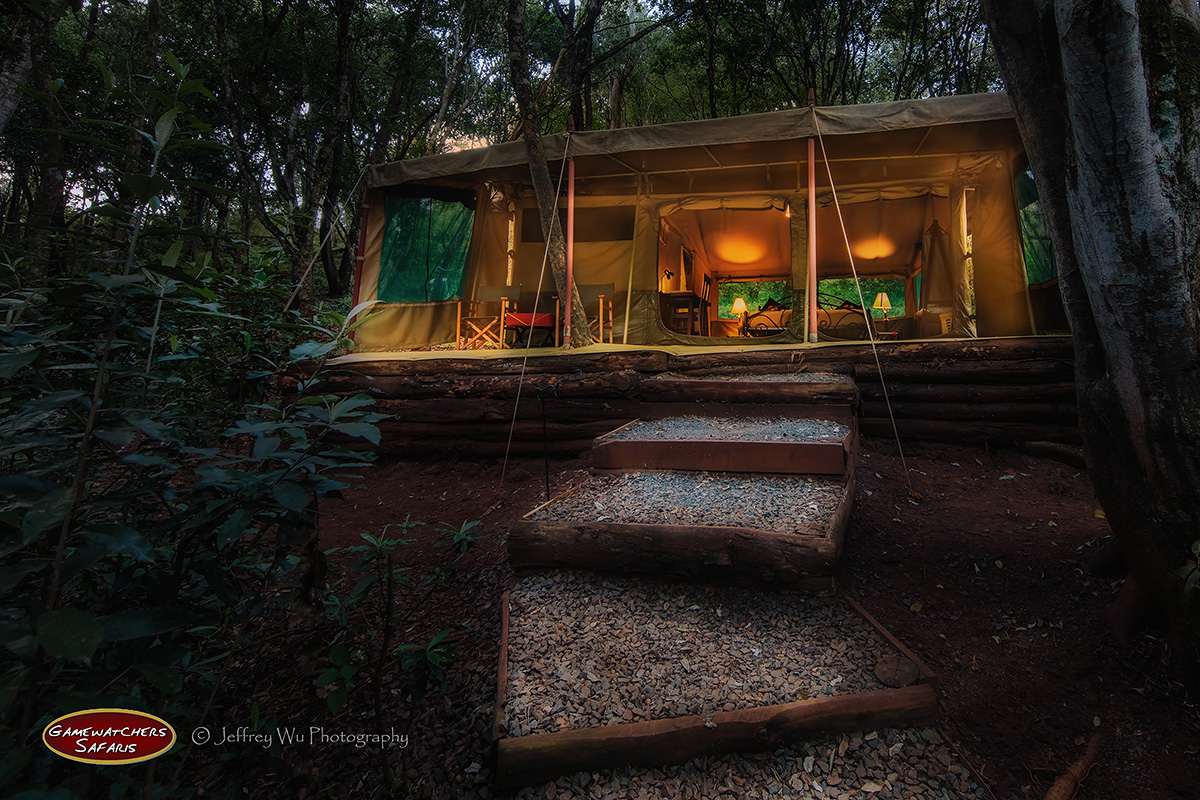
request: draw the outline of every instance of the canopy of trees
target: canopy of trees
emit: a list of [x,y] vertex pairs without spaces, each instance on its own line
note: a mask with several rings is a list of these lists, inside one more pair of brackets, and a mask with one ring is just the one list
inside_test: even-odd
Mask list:
[[[272,252],[306,302],[314,295],[309,263],[317,262],[317,283],[332,297],[348,292],[358,231],[359,174],[365,165],[518,138],[521,124],[508,67],[507,8],[482,0],[206,0],[24,0],[0,17],[0,198],[5,242],[30,248],[47,265],[56,231],[86,224],[104,207],[129,208],[144,188],[149,143],[112,123],[138,126],[185,100],[196,132],[217,146],[178,154],[162,166],[167,180],[188,179],[187,189],[164,196],[158,214],[194,237],[195,249],[223,259],[225,270],[248,264],[251,246]],[[578,130],[752,113],[806,104],[811,88],[822,104],[864,102],[997,89],[998,73],[978,6],[957,0],[817,1],[669,0],[529,0],[523,28],[541,132],[564,129],[570,113]],[[187,77],[168,93],[162,77],[186,64]]]

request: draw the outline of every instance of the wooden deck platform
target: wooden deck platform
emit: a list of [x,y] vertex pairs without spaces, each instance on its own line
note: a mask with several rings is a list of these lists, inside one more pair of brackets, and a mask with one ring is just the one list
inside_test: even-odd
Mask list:
[[[614,345],[594,346],[567,353],[559,350],[390,353],[351,355],[331,362],[317,390],[342,395],[369,394],[392,419],[382,424],[385,451],[409,453],[448,450],[483,456],[504,454],[511,434],[513,454],[542,454],[544,438],[552,455],[570,455],[588,450],[595,438],[633,420],[671,413],[708,413],[736,406],[751,414],[755,405],[850,403],[858,415],[861,433],[891,435],[891,424],[884,398],[885,385],[901,436],[960,442],[1021,443],[1035,441],[1078,443],[1072,344],[1069,337],[1010,338],[878,343],[883,383],[870,346],[859,344],[725,348],[651,348]],[[756,383],[696,378],[803,371],[838,373],[849,380],[809,384]]]

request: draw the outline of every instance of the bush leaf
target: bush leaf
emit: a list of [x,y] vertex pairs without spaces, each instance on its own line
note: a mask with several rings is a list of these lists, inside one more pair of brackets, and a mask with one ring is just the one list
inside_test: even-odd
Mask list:
[[103,639],[104,631],[98,621],[91,615],[76,609],[66,608],[45,612],[39,619],[37,626],[37,639],[48,654],[54,657],[77,660],[89,660]]
[[302,512],[307,506],[309,502],[308,493],[301,487],[295,483],[288,481],[282,481],[274,486],[274,495],[277,501],[286,509],[297,512]]

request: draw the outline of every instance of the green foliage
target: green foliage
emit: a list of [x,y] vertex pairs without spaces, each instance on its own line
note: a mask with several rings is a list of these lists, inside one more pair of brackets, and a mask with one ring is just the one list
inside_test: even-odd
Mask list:
[[732,306],[735,299],[739,297],[744,298],[749,313],[757,312],[771,298],[789,308],[792,301],[792,290],[790,281],[726,282],[719,284],[718,295],[718,317],[724,319],[736,319],[739,315],[733,313]]
[[903,279],[887,278],[861,278],[861,302],[858,288],[853,278],[821,280],[818,285],[819,292],[830,299],[838,299],[851,302],[857,307],[863,303],[870,308],[873,318],[883,318],[884,314],[883,310],[871,308],[878,293],[886,292],[892,305],[891,310],[887,312],[887,316],[893,318],[905,316],[905,285]]
[[330,659],[332,666],[323,670],[316,679],[316,686],[328,686],[333,687],[326,698],[329,710],[334,713],[339,712],[346,704],[354,684],[353,681],[358,672],[358,668],[352,663],[350,650],[341,645],[334,645],[330,650]]
[[406,644],[397,649],[401,656],[401,666],[409,675],[413,701],[418,704],[423,702],[429,683],[434,682],[445,692],[446,678],[445,667],[447,663],[448,644],[443,641],[451,632],[447,629],[436,633],[426,645]]
[[451,525],[443,523],[438,527],[447,534],[447,538],[455,554],[462,555],[477,541],[478,536],[474,532],[479,524],[479,520],[463,523],[459,528],[455,528]]
[[[340,492],[371,459],[345,447],[346,438],[379,442],[370,398],[310,394],[316,375],[304,375],[293,401],[280,402],[278,382],[302,357],[333,352],[348,330],[344,318],[312,321],[263,311],[282,307],[282,299],[262,272],[243,279],[217,270],[207,257],[186,255],[191,235],[173,221],[167,199],[189,187],[170,179],[169,158],[197,142],[195,135],[203,126],[180,100],[195,88],[187,68],[170,58],[169,91],[150,92],[137,111],[150,130],[119,124],[114,129],[147,142],[149,159],[122,177],[133,206],[109,208],[105,225],[63,233],[39,275],[21,250],[8,252],[0,267],[0,536],[0,733],[19,746],[0,768],[0,789],[8,796],[70,785],[74,794],[119,793],[141,783],[145,768],[111,767],[103,772],[55,757],[35,744],[44,724],[66,712],[89,707],[122,707],[157,713],[184,731],[202,722],[206,709],[195,701],[220,683],[225,660],[249,644],[248,626],[287,613],[292,598],[312,584],[315,559],[302,557],[314,540],[316,499]],[[158,793],[177,791],[181,750],[163,758]],[[352,672],[339,676],[348,695]]]

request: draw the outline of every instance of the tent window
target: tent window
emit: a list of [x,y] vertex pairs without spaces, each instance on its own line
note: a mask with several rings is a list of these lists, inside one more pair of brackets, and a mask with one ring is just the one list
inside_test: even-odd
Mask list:
[[1032,170],[1027,169],[1016,177],[1016,185],[1024,258],[1029,285],[1043,284],[1058,277],[1057,266],[1044,213],[1040,208],[1039,197]]
[[749,313],[757,312],[772,299],[784,307],[790,307],[792,302],[791,281],[778,280],[774,281],[738,282],[723,282],[719,285],[718,298],[718,319],[736,319],[740,316],[731,310],[736,298],[741,297],[745,302]]
[[[892,307],[886,312],[889,318],[904,317],[907,312],[905,301],[905,286],[903,278],[874,278],[862,277],[861,281],[862,297],[868,307],[871,307],[872,318],[883,318],[885,315],[883,310],[873,308],[875,299],[879,293],[886,293]],[[819,280],[818,285],[819,307],[835,307],[842,302],[849,302],[857,307],[860,303],[858,288],[853,278]]]
[[382,248],[378,298],[381,302],[441,302],[459,297],[472,233],[474,212],[460,203],[428,198],[388,196],[385,202],[386,221]]
[[[627,241],[633,239],[635,209],[631,206],[599,207],[586,206],[582,207],[577,206],[575,210],[574,241],[580,242]],[[521,241],[527,243],[539,243],[544,241],[542,233],[538,208],[530,208],[523,210],[521,224]],[[564,237],[566,232],[566,208],[559,208],[559,215]]]

